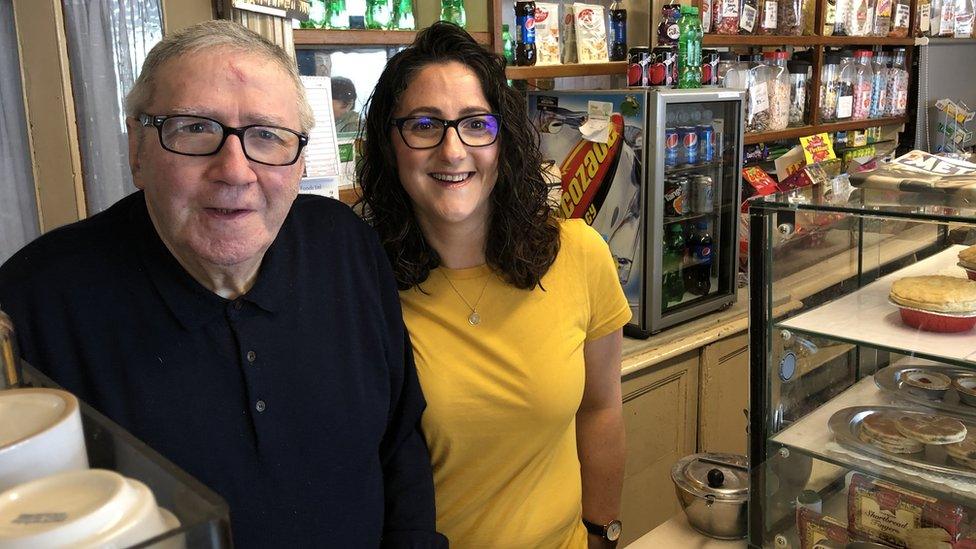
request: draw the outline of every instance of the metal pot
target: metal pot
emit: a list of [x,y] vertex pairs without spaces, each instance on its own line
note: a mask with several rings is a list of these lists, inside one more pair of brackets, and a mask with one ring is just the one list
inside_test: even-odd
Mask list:
[[749,487],[749,472],[747,458],[741,455],[709,453],[685,456],[673,466],[671,475],[678,498],[691,526],[697,531],[707,536],[720,539],[741,539],[747,535],[747,514],[746,509]]

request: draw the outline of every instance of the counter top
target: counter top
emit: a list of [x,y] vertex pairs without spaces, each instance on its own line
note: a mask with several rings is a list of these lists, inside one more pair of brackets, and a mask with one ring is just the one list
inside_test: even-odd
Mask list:
[[671,548],[694,549],[744,549],[748,546],[745,540],[721,540],[707,537],[699,533],[690,527],[684,513],[680,513],[625,547],[624,549],[652,549]]

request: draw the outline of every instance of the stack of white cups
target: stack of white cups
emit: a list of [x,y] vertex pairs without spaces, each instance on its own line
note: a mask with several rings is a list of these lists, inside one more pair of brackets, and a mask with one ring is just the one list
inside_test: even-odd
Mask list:
[[[172,514],[158,506],[150,489],[140,482],[111,471],[89,468],[78,400],[70,393],[53,389],[32,388],[0,390],[0,549],[75,547],[93,548],[130,546],[154,537],[179,526],[179,522]],[[176,549],[184,546],[181,536],[158,546]]]

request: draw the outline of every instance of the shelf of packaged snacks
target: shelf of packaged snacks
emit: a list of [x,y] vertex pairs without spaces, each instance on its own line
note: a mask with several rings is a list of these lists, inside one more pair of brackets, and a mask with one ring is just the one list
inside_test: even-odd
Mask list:
[[625,61],[617,62],[555,65],[539,66],[510,66],[506,68],[506,74],[509,79],[516,80],[525,80],[543,78],[570,77],[610,75],[625,75],[629,64]]
[[[408,45],[412,43],[416,35],[416,31],[382,30],[357,30],[311,29],[294,29],[293,34],[295,47],[310,46],[333,46],[344,45],[367,46],[391,46]],[[491,43],[491,34],[486,32],[471,32],[472,37],[481,44],[487,45]]]
[[794,127],[778,131],[755,133],[745,133],[744,144],[752,144],[797,138],[822,133],[863,129],[871,127],[899,124],[904,124],[908,118],[904,116],[896,117],[876,118],[870,119]]

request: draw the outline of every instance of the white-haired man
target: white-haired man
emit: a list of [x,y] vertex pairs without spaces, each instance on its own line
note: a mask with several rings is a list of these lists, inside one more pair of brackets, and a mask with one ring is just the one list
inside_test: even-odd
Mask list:
[[53,231],[25,247],[0,269],[0,302],[16,321],[23,357],[223,496],[229,502],[235,545],[242,547],[320,547],[440,546],[445,540],[434,531],[433,491],[428,453],[418,427],[424,406],[402,321],[395,281],[375,235],[345,205],[317,197],[296,197],[303,168],[302,150],[314,121],[293,61],[279,48],[233,22],[210,21],[169,36],[153,48],[126,103],[131,169],[138,191],[90,219]]

